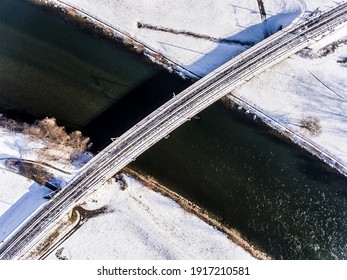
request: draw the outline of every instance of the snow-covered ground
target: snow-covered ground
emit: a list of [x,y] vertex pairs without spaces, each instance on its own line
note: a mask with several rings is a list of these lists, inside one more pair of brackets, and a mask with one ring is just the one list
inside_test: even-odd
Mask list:
[[[71,259],[253,259],[253,257],[240,246],[232,242],[227,236],[188,212],[172,200],[153,191],[141,184],[131,177],[125,177],[128,184],[126,190],[122,191],[118,182],[107,183],[89,197],[83,207],[89,209],[107,206],[106,213],[90,219],[56,250],[64,249],[59,256],[65,256]],[[43,197],[52,191],[51,190],[11,171],[6,167],[5,162],[7,158],[19,158],[44,162],[64,170],[68,170],[73,174],[77,170],[75,166],[54,161],[50,161],[50,157],[44,158],[38,150],[46,146],[45,142],[15,132],[11,132],[4,128],[0,128],[0,149],[1,153],[0,170],[0,243],[14,230],[48,200]],[[49,169],[55,176],[66,181],[72,176],[60,172],[54,169]],[[56,258],[56,251],[48,258]]]
[[89,196],[83,207],[88,210],[104,207],[105,213],[86,220],[81,227],[70,237],[56,248],[46,259],[54,259],[60,258],[73,259],[185,259],[252,259],[251,255],[242,248],[234,243],[224,234],[218,231],[192,214],[187,212],[172,200],[151,190],[131,177],[125,175],[124,178],[128,186],[125,190],[121,190],[120,184],[114,181],[106,184],[98,191]]
[[0,172],[1,179],[0,194],[0,243],[14,230],[42,205],[47,201],[44,196],[51,192],[50,190],[26,178],[11,172],[2,170]]
[[[300,19],[317,8],[323,11],[335,6],[337,1],[329,0],[314,1],[310,0],[263,0],[267,15],[267,20],[262,22],[260,16],[257,0],[244,1],[240,0],[225,1],[199,0],[185,1],[187,0],[167,1],[164,5],[162,1],[102,0],[98,1],[90,0],[43,0],[45,1],[63,6],[66,4],[76,8],[118,30],[126,34],[175,62],[179,65],[200,76],[206,75],[245,49],[250,46],[235,43],[217,42],[205,39],[196,38],[192,35],[176,34],[170,31],[182,31],[209,36],[213,38],[241,41],[252,44],[256,43],[264,39],[264,35],[275,32],[280,28]],[[172,30],[167,32],[138,27],[138,23],[164,28]]]
[[[63,153],[60,151],[55,151],[61,159],[61,161],[51,160],[42,153],[38,152],[47,146],[46,142],[18,133],[9,131],[5,128],[0,128],[0,192],[0,242],[5,238],[29,216],[48,200],[43,197],[52,191],[51,190],[27,178],[17,174],[14,169],[10,169],[5,165],[7,159],[23,159],[37,161],[43,161],[56,167],[72,172],[77,169],[72,165],[63,164]],[[48,170],[54,172],[56,177],[66,181],[72,176],[55,170]]]
[[[250,44],[258,42],[263,39],[266,33],[272,33],[280,28],[300,20],[317,9],[324,11],[336,6],[337,2],[333,0],[316,1],[312,0],[263,0],[268,20],[261,22],[257,0],[249,1],[236,0],[228,1],[197,0],[189,1],[182,0],[168,1],[164,4],[160,1],[103,0],[98,2],[91,0],[51,0],[52,3],[66,3],[92,16],[91,21],[98,20],[124,33],[146,46],[158,52],[198,76],[205,75],[247,48]],[[338,170],[347,175],[347,119],[346,64],[337,64],[337,58],[346,56],[346,46],[341,46],[333,53],[325,57],[317,59],[303,58],[295,55],[248,82],[232,93],[229,97],[257,115],[270,125],[282,131],[300,145],[317,154],[335,168],[338,161]],[[216,42],[181,33],[183,31],[208,36],[212,38],[233,40],[246,42],[246,45],[235,43]],[[302,126],[304,120],[312,120],[318,124],[319,132],[314,135]],[[347,37],[347,26],[331,37],[336,41]],[[169,32],[137,27],[139,23],[169,29]],[[316,44],[313,49],[318,49],[329,43],[327,38]]]
[[[237,97],[246,103],[245,108],[250,111],[261,116],[275,128],[281,131],[298,134],[299,138],[294,136],[296,142],[312,150],[317,150],[318,156],[325,160],[332,159],[329,163],[333,166],[335,161],[341,164],[340,169],[347,175],[347,79],[347,66],[336,62],[347,54],[347,44],[338,48],[335,52],[324,57],[315,59],[303,58],[297,55],[290,58],[254,78],[251,82],[234,91],[230,97],[233,101]],[[302,126],[302,120],[315,118],[320,128],[318,133],[312,133],[306,128]],[[321,47],[321,42],[319,46],[312,46],[313,52]],[[347,28],[344,28],[344,35],[347,40]]]

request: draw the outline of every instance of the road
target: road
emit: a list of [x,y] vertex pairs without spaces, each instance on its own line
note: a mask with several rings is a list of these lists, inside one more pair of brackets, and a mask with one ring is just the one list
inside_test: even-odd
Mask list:
[[337,7],[318,15],[308,17],[300,22],[276,33],[236,57],[172,98],[118,138],[97,155],[69,182],[67,186],[50,201],[41,208],[10,236],[2,242],[0,249],[0,259],[18,259],[31,249],[47,234],[54,224],[78,203],[92,190],[100,186],[149,148],[192,117],[234,89],[282,60],[304,48],[324,36],[343,23],[347,22],[347,3],[342,3]]

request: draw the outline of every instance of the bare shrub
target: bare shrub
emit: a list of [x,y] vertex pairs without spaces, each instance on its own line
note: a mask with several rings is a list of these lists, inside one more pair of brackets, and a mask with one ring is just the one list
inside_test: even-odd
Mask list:
[[21,132],[22,128],[22,125],[14,120],[10,119],[7,118],[2,115],[1,114],[0,121],[0,127],[6,128],[8,130],[12,132]]
[[82,152],[86,150],[88,146],[89,140],[89,138],[82,135],[82,132],[78,131],[75,131],[69,134],[69,139],[67,144],[80,152]]
[[67,154],[67,159],[73,160],[76,158],[88,149],[90,143],[90,139],[82,135],[81,131],[74,131],[70,133],[67,133],[64,126],[58,126],[55,118],[46,118],[37,121],[33,124],[24,123],[20,123],[2,116],[0,118],[0,126],[6,128],[11,131],[19,132],[32,137],[45,141],[46,147],[41,149],[38,154],[50,159],[51,160],[58,160],[59,158],[54,158],[55,156],[59,157],[59,155],[55,155],[49,152],[49,150],[57,150],[62,151]]
[[131,46],[134,45],[134,40],[128,37],[124,37],[123,39],[123,43],[127,46]]
[[55,257],[56,255],[57,259],[62,260],[68,260],[68,259],[67,257],[62,255],[62,253],[64,249],[64,247],[63,247],[59,249],[58,249],[55,254]]
[[316,117],[305,117],[307,118],[302,118],[299,122],[299,126],[303,129],[307,131],[309,134],[309,135],[314,137],[319,135],[320,134],[322,129],[318,118]]
[[66,144],[69,139],[69,137],[65,130],[65,127],[57,125],[56,120],[55,118],[45,118],[45,119],[38,121],[34,127],[35,128],[39,128],[40,133],[37,135],[42,137],[40,138],[46,139],[54,143],[59,144]]
[[90,140],[88,137],[84,137],[80,131],[74,131],[69,134],[65,131],[65,127],[57,125],[55,118],[46,118],[39,121],[32,125],[24,124],[23,129],[24,134],[33,136],[40,139],[46,140],[53,144],[62,145],[73,148],[75,151],[80,153],[85,151],[87,148]]
[[116,182],[118,182],[120,187],[120,190],[125,191],[128,187],[128,185],[123,175],[124,174],[116,174],[114,178],[115,178]]
[[156,52],[153,56],[155,60],[155,61],[159,62],[163,62],[163,56],[161,54],[157,53]]
[[138,43],[136,44],[134,44],[135,51],[138,53],[143,53],[145,49],[143,45]]
[[69,134],[69,139],[67,145],[70,147],[72,147],[73,151],[70,155],[70,160],[73,161],[77,158],[88,149],[88,147],[90,140],[88,137],[84,137],[80,131],[75,131]]

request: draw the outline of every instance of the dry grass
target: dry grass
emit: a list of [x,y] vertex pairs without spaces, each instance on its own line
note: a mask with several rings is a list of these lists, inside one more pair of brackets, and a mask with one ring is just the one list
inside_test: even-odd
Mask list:
[[128,37],[124,37],[123,39],[123,43],[127,46],[131,46],[134,45],[134,40]]

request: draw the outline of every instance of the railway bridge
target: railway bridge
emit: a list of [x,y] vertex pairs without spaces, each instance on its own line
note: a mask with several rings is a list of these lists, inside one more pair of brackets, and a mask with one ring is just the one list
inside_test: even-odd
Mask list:
[[291,55],[301,50],[336,28],[344,27],[347,20],[347,3],[343,3],[334,8],[318,15],[308,16],[300,22],[290,26],[278,32],[245,51],[195,83],[180,93],[174,96],[166,103],[154,111],[114,141],[92,159],[54,198],[44,205],[21,226],[2,242],[0,248],[0,259],[15,259],[20,258],[37,244],[52,227],[52,225],[83,199],[90,191],[100,186],[153,145],[204,109],[250,79]]

